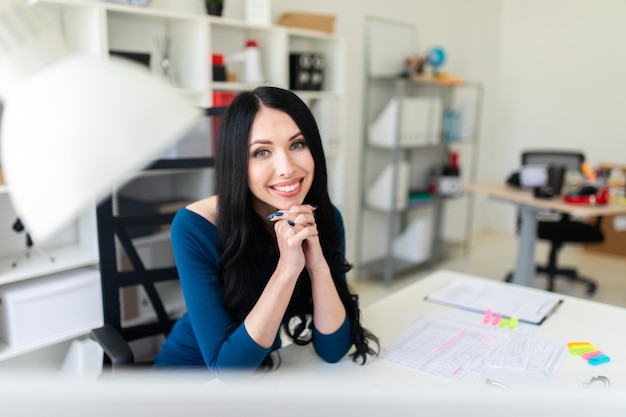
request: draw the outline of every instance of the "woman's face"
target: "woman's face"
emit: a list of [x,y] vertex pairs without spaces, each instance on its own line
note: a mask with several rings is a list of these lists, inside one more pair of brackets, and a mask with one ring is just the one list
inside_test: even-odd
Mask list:
[[302,204],[312,184],[314,172],[314,161],[305,139],[302,135],[297,125],[289,115],[276,109],[261,107],[254,120],[249,139],[248,180],[249,187],[254,198],[254,206],[257,213],[263,217],[278,209],[286,210],[295,205]]

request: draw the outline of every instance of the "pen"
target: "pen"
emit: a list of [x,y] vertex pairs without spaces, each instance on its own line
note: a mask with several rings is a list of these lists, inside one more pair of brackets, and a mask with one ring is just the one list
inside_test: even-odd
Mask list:
[[509,386],[503,383],[496,381],[492,379],[486,379],[486,384],[500,388],[508,388]]

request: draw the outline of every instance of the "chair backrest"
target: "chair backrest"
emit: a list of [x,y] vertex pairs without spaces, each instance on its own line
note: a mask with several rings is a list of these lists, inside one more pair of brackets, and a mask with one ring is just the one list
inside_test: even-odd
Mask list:
[[[564,150],[529,150],[522,153],[521,163],[524,168],[523,177],[521,172],[519,181],[523,184],[535,183],[544,181],[544,184],[550,187],[553,193],[557,194],[561,194],[564,184],[578,181],[571,178],[576,177],[582,177],[582,170],[581,166],[585,160],[584,154],[578,151]],[[543,173],[536,173],[536,168],[529,168],[529,166],[541,165],[547,167],[541,169]]]
[[585,157],[583,153],[578,151],[556,150],[529,150],[522,153],[521,161],[522,165],[536,164],[555,165],[563,166],[570,171],[581,171],[581,164],[585,161]]
[[[174,322],[185,309],[178,283],[178,275],[171,250],[169,227],[177,211],[186,201],[184,196],[174,196],[175,200],[166,204],[159,198],[163,192],[158,181],[147,188],[142,179],[152,181],[159,176],[166,185],[174,181],[172,175],[210,169],[214,166],[214,157],[205,157],[175,158],[159,159],[144,169],[152,175],[140,177],[130,182],[100,203],[97,208],[97,221],[104,322],[116,329],[127,342],[168,334]],[[214,142],[217,125],[226,107],[205,109],[205,115],[213,125],[213,129],[200,129],[202,134],[213,135]],[[123,192],[129,189],[142,192],[141,199],[128,198]],[[199,181],[200,187],[207,186],[206,193],[210,193],[210,185],[207,180]],[[172,309],[170,301],[172,290],[177,299]],[[209,148],[210,138],[203,138]],[[183,179],[184,186],[190,185]]]

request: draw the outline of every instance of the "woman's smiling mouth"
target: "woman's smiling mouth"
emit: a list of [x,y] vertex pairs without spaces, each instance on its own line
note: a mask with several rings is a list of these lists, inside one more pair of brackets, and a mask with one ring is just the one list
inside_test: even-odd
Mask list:
[[289,184],[276,185],[270,186],[270,188],[280,193],[285,193],[287,194],[292,193],[300,188],[302,183],[302,179],[299,180],[293,183]]

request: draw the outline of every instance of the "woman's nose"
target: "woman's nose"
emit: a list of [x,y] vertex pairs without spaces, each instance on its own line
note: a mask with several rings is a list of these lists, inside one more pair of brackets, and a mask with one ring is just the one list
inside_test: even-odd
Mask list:
[[293,161],[288,153],[282,152],[277,155],[276,162],[276,172],[278,176],[284,177],[288,177],[292,175],[295,170]]

